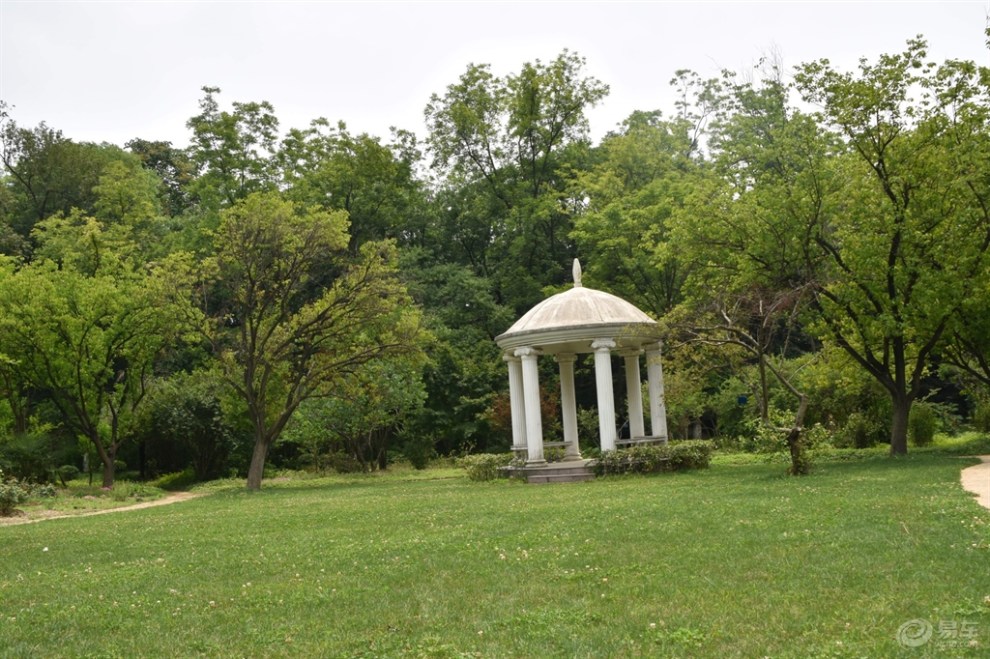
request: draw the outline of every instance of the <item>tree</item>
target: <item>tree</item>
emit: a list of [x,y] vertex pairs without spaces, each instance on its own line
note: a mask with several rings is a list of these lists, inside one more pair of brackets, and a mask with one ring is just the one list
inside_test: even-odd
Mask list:
[[98,194],[95,189],[107,166],[115,162],[140,166],[137,158],[112,145],[73,142],[54,129],[43,123],[33,129],[20,128],[8,115],[7,106],[0,102],[0,158],[6,175],[2,183],[8,190],[9,198],[5,206],[7,224],[20,236],[27,238],[36,223],[59,213],[67,215],[75,208],[92,215]]
[[686,271],[685,298],[672,321],[694,343],[743,348],[754,362],[759,381],[757,400],[762,424],[771,422],[770,386],[773,379],[793,397],[796,408],[786,438],[792,459],[790,472],[797,475],[807,473],[809,465],[804,453],[802,434],[809,401],[783,363],[811,346],[802,345],[802,312],[817,273],[817,260],[808,252],[807,227],[817,221],[829,183],[820,175],[831,148],[812,119],[788,106],[788,86],[783,82],[779,62],[762,61],[763,77],[758,83],[737,82],[731,73],[697,86],[710,110],[707,139],[711,163],[703,176],[695,178],[692,191],[671,218],[670,242],[663,251],[666,258],[675,258]]
[[588,126],[585,112],[607,95],[608,87],[596,79],[582,76],[583,58],[565,51],[549,64],[527,62],[519,73],[502,79],[493,75],[488,65],[471,65],[456,84],[450,85],[442,97],[434,94],[425,112],[430,134],[427,140],[435,169],[448,183],[441,196],[440,240],[456,259],[492,282],[496,300],[522,311],[536,301],[537,292],[549,283],[563,283],[565,265],[574,254],[569,238],[571,222],[565,182],[570,168],[578,165],[588,152]]
[[[347,260],[347,214],[302,207],[271,192],[251,194],[221,213],[221,221],[215,235],[216,257],[206,263],[203,296],[209,321],[203,329],[216,354],[221,375],[244,403],[255,435],[247,482],[248,489],[260,489],[267,454],[303,400],[328,394],[341,380],[369,362],[419,350],[419,313],[396,276],[396,248],[392,242],[367,242],[353,261]],[[329,268],[339,275],[326,287],[311,285]]]
[[845,154],[833,161],[834,175],[842,183],[830,211],[811,227],[811,244],[827,264],[828,271],[814,290],[821,334],[837,344],[886,389],[892,401],[891,454],[906,454],[908,418],[912,404],[923,392],[923,379],[935,354],[966,300],[983,285],[990,239],[990,190],[985,163],[990,155],[987,127],[990,118],[989,71],[970,62],[949,61],[939,66],[926,62],[926,43],[918,37],[900,55],[882,55],[874,65],[861,59],[858,73],[839,73],[825,60],[802,66],[795,80],[805,100],[821,104],[820,120],[844,142]]
[[277,158],[287,190],[286,196],[296,202],[318,205],[323,208],[347,211],[350,222],[350,250],[355,253],[361,245],[370,240],[396,239],[402,245],[422,240],[426,198],[421,184],[413,175],[419,156],[415,143],[408,145],[384,145],[379,138],[365,134],[351,135],[342,121],[333,129],[325,119],[316,119],[307,130],[292,129],[282,142]]
[[169,216],[178,217],[189,208],[191,202],[187,188],[192,179],[194,166],[185,152],[172,146],[170,141],[152,141],[136,138],[126,142],[125,147],[140,158],[144,167],[158,175],[160,182],[160,192],[164,207]]
[[[294,432],[303,442],[311,445],[325,443],[355,459],[364,471],[387,468],[387,454],[397,434],[401,433],[408,419],[421,407],[426,395],[422,380],[422,367],[420,355],[412,355],[412,360],[398,357],[366,363],[342,380],[330,395],[304,402],[294,423],[299,422]],[[319,449],[310,451],[318,467]]]
[[658,112],[648,113],[636,112],[624,122],[621,132],[609,134],[596,150],[596,162],[590,169],[575,173],[573,197],[584,199],[582,211],[576,216],[571,234],[582,256],[588,281],[608,282],[609,290],[658,316],[670,310],[680,299],[684,271],[677,258],[668,258],[657,250],[668,244],[668,219],[681,206],[692,187],[700,165],[692,158],[693,148],[690,122],[680,120],[664,121]]
[[[103,465],[103,487],[113,487],[117,451],[130,436],[131,424],[144,396],[157,357],[177,340],[182,328],[175,318],[187,315],[180,310],[186,295],[170,274],[168,264],[135,271],[120,267],[112,258],[105,258],[94,272],[83,272],[66,263],[59,265],[45,258],[18,268],[9,263],[0,273],[0,352],[7,354],[20,379],[46,394],[67,428],[92,445]],[[100,242],[99,226],[93,226],[90,245],[82,244],[82,250]]]
[[233,112],[221,110],[217,97],[221,90],[215,87],[203,87],[204,96],[200,103],[201,113],[187,121],[187,127],[193,131],[190,159],[195,168],[196,176],[189,186],[190,192],[209,213],[230,205],[254,192],[274,189],[278,176],[273,157],[278,147],[278,121],[270,102],[233,102]]

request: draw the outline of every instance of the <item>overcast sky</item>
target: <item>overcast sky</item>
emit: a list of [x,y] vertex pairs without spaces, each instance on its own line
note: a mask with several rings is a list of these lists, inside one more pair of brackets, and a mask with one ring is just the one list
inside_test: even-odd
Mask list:
[[671,109],[673,100],[668,82],[676,69],[689,68],[711,77],[724,68],[740,71],[751,68],[761,55],[775,49],[788,67],[823,57],[844,68],[853,68],[860,57],[900,52],[908,39],[922,33],[929,41],[931,59],[960,58],[990,65],[983,33],[990,8],[986,0],[961,2],[431,2],[249,2],[141,1],[121,2],[0,0],[0,98],[15,107],[10,113],[20,126],[33,127],[43,120],[74,140],[122,144],[133,137],[170,140],[178,147],[189,143],[185,121],[197,113],[201,86],[220,86],[224,108],[232,101],[271,101],[284,129],[305,126],[316,117],[345,121],[352,131],[388,137],[390,125],[425,134],[422,112],[433,92],[441,93],[472,63],[489,63],[498,75],[516,72],[525,61],[549,61],[566,48],[586,57],[588,73],[611,86],[611,94],[590,115],[593,135],[598,138],[635,110]]

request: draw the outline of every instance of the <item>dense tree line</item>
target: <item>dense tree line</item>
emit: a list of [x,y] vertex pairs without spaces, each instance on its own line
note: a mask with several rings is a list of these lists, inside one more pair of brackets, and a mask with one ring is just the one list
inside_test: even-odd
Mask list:
[[[608,85],[585,74],[583,59],[570,51],[500,78],[487,65],[473,65],[425,106],[426,139],[396,129],[387,140],[317,118],[306,128],[281,129],[275,108],[263,101],[225,103],[218,88],[205,87],[187,148],[140,137],[120,146],[75,142],[45,124],[22,128],[7,105],[0,106],[0,437],[3,469],[48,479],[61,464],[97,464],[108,487],[121,464],[146,476],[190,468],[201,479],[237,472],[258,488],[266,466],[375,469],[402,455],[419,466],[435,455],[509,447],[504,367],[492,339],[535,303],[566,285],[569,261],[582,258],[587,284],[622,295],[668,327],[668,395],[673,432],[751,447],[774,435],[791,449],[793,471],[802,472],[805,429],[816,423],[839,444],[862,445],[884,441],[895,454],[907,452],[912,409],[938,415],[946,425],[987,422],[990,338],[985,310],[990,294],[990,70],[967,61],[929,62],[921,38],[852,72],[837,71],[826,60],[803,64],[790,74],[775,60],[762,61],[752,75],[707,79],[682,70],[671,83],[675,112],[637,111],[596,145],[589,137],[587,111],[608,96]],[[593,405],[592,380],[579,364],[578,397],[583,408]],[[553,433],[555,375],[547,366],[544,407]]]

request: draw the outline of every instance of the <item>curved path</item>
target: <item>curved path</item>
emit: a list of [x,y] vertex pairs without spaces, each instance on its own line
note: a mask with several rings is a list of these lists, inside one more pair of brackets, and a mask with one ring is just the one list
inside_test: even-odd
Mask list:
[[967,491],[975,495],[978,503],[986,508],[990,509],[990,455],[977,456],[982,462],[981,464],[972,466],[962,470],[961,475],[961,479],[962,487]]
[[34,523],[47,520],[69,517],[82,517],[149,508],[176,503],[204,495],[202,493],[186,492],[175,492],[155,500],[138,503],[130,505],[84,512],[72,512],[44,511],[40,516],[24,517],[0,517],[0,525],[8,525]]

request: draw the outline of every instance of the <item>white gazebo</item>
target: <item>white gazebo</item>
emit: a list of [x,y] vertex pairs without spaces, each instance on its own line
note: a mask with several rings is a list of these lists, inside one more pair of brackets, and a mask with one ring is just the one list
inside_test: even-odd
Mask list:
[[[667,441],[667,430],[661,355],[661,334],[657,323],[633,305],[614,295],[582,286],[580,263],[574,259],[574,288],[548,298],[534,307],[494,341],[504,352],[504,359],[508,366],[513,444],[513,451],[526,456],[527,468],[545,465],[537,359],[543,355],[553,355],[559,365],[562,421],[565,462],[580,461],[574,381],[574,366],[579,354],[594,353],[600,444],[602,451],[615,450],[618,444]],[[622,356],[624,363],[630,436],[629,440],[618,440],[612,370],[612,353]],[[651,435],[645,434],[640,367],[640,357],[646,356],[651,426]]]

